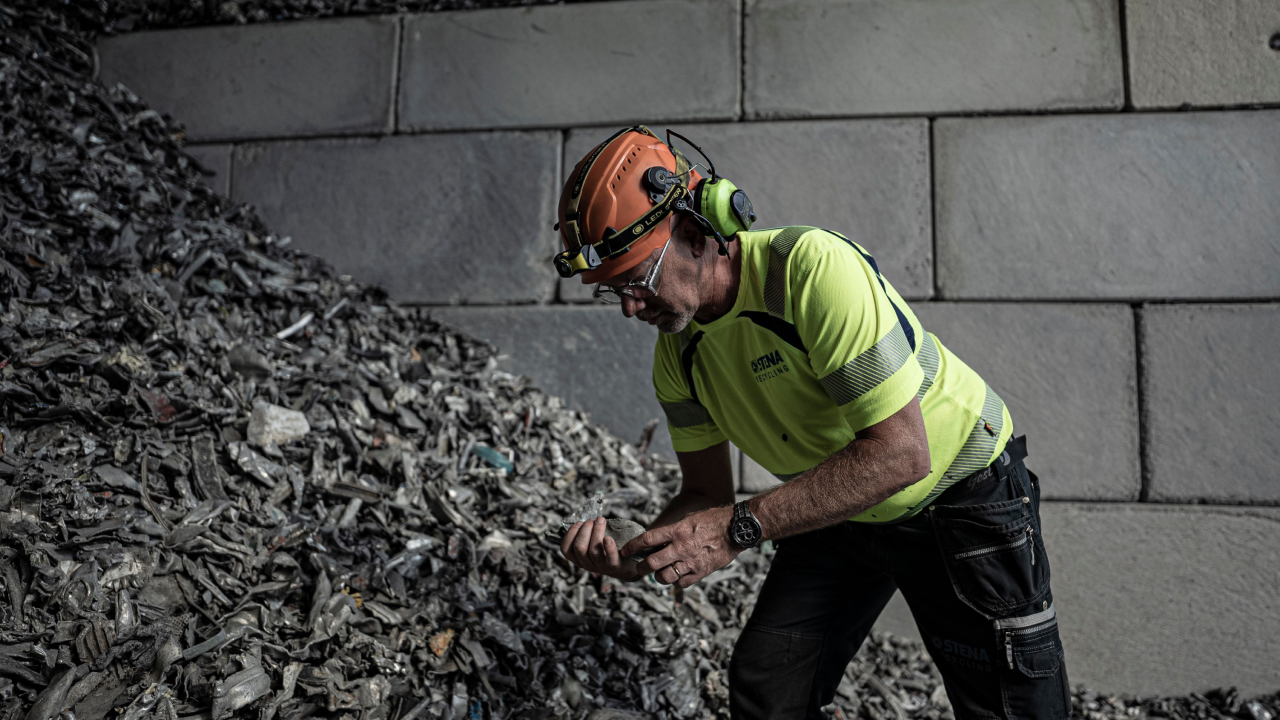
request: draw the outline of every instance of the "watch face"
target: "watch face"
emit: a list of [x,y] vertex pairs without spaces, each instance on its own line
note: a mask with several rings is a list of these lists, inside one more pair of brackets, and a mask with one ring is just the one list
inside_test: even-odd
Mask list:
[[752,518],[748,517],[743,517],[735,520],[733,524],[733,530],[732,535],[735,542],[744,547],[752,547],[759,542],[761,529],[759,523]]

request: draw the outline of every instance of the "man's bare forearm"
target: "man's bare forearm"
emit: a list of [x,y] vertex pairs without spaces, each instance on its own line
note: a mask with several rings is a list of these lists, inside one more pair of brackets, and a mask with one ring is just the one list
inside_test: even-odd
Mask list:
[[803,475],[752,499],[749,506],[761,523],[764,539],[778,539],[830,526],[858,515],[927,475],[929,471],[927,440],[917,404],[911,405],[885,422],[886,426],[872,436],[860,436],[844,449]]
[[728,442],[724,441],[714,446],[698,451],[677,453],[682,475],[681,488],[655,520],[651,523],[650,528],[665,526],[678,522],[692,513],[733,503],[735,495],[731,457]]
[[649,527],[653,528],[665,526],[678,522],[691,513],[726,504],[723,499],[700,494],[682,491],[672,498],[664,509],[652,523]]

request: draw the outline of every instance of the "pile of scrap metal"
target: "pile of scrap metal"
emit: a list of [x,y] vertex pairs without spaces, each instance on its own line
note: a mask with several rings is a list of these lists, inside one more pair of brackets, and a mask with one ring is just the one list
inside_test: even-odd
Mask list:
[[220,24],[240,24],[273,22],[282,20],[398,13],[405,12],[427,12],[574,3],[590,0],[216,0],[111,0],[102,29],[108,32],[127,32],[141,29]]
[[0,177],[0,578],[0,716],[97,720],[124,707],[126,716],[302,718],[311,715],[393,718],[580,714],[606,703],[687,717],[699,714],[732,638],[742,603],[752,587],[741,571],[677,598],[658,585],[603,583],[568,565],[543,534],[586,495],[602,490],[615,517],[652,517],[674,482],[673,472],[517,378],[495,371],[491,350],[295,253],[242,208],[204,188],[196,164],[181,151],[181,130],[122,89],[95,83],[88,6],[28,2],[0,8],[0,118],[5,132]]
[[[182,152],[182,128],[123,89],[97,84],[92,40],[109,17],[105,3],[23,0],[0,5],[0,628],[0,720],[199,718],[412,720],[432,718],[579,717],[609,707],[669,718],[726,717],[725,667],[769,558],[754,552],[682,594],[648,582],[621,584],[570,567],[544,534],[586,498],[601,492],[611,518],[652,518],[676,484],[675,469],[591,425],[583,415],[494,367],[493,350],[328,269],[264,228],[250,210],[206,190],[197,164]],[[939,679],[920,645],[879,635],[853,662],[832,713],[876,720],[951,717]],[[1092,720],[1132,716],[1138,706],[1176,717],[1237,716],[1271,720],[1275,702],[1125,701],[1079,695],[1080,710]]]

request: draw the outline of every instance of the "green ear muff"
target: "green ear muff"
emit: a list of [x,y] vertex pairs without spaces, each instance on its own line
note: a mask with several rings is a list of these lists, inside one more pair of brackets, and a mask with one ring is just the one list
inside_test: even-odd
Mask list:
[[746,194],[730,181],[724,178],[715,178],[701,181],[695,191],[695,206],[700,214],[704,216],[721,235],[728,238],[741,231],[748,231],[757,218]]

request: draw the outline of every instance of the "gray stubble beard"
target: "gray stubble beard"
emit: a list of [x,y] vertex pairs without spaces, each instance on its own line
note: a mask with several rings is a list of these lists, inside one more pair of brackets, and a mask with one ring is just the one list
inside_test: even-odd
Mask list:
[[669,313],[670,318],[663,321],[655,325],[659,331],[664,334],[678,334],[684,330],[693,318],[693,312],[686,313]]

